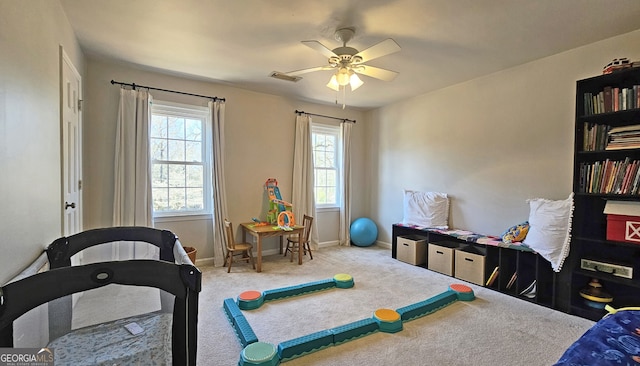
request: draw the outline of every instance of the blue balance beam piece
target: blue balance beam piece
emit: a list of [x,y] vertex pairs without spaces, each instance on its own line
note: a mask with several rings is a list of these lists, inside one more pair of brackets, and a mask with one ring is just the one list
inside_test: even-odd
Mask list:
[[245,317],[234,300],[230,298],[224,300],[223,305],[226,314],[237,335],[239,340],[243,347],[246,347],[247,345],[258,341],[258,339]]
[[283,298],[301,295],[307,293],[326,289],[336,287],[335,281],[332,279],[325,279],[327,280],[322,280],[308,283],[275,289],[267,290],[263,292],[264,301],[276,300]]
[[426,300],[403,307],[396,310],[400,315],[403,321],[411,320],[434,312],[458,300],[456,292],[449,290]]
[[224,309],[226,313],[230,320],[239,315],[242,315],[242,313],[235,301],[235,300],[231,298],[226,298],[223,302]]
[[336,345],[373,333],[379,330],[378,324],[373,318],[367,318],[362,320],[357,321],[347,324],[330,329],[329,330],[334,336],[333,342]]
[[283,342],[278,345],[278,354],[282,362],[283,361],[302,356],[325,348],[333,345],[334,334],[327,330],[321,331]]

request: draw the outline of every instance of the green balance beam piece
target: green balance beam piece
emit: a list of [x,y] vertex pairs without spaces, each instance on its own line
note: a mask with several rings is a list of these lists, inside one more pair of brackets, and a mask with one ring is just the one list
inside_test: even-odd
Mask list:
[[327,330],[321,331],[283,342],[278,345],[278,354],[282,362],[283,361],[302,356],[325,348],[333,345],[334,334]]
[[396,310],[400,315],[403,321],[409,320],[429,314],[458,300],[456,292],[449,290],[426,300],[403,307]]
[[329,330],[334,336],[333,342],[336,345],[370,334],[375,332],[379,330],[378,324],[373,318],[367,318],[362,320],[357,321],[347,324],[330,329]]

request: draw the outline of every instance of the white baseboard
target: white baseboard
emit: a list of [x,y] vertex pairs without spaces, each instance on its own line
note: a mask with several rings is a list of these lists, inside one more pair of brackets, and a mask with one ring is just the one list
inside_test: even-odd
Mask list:
[[390,243],[378,241],[376,241],[375,245],[388,249],[392,249],[392,244]]
[[214,264],[214,259],[213,257],[209,257],[209,258],[196,259],[196,261],[194,264],[197,266],[213,266]]

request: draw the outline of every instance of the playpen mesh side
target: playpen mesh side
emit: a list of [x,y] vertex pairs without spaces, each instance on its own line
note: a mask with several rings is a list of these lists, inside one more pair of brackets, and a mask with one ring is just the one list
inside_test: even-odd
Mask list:
[[[195,364],[197,328],[197,304],[200,287],[200,273],[192,264],[178,240],[169,232],[143,229],[144,233],[160,244],[150,244],[144,241],[126,242],[137,231],[126,227],[125,234],[99,230],[97,243],[106,245],[89,245],[88,235],[81,235],[78,242],[71,237],[57,240],[63,246],[47,252],[48,256],[57,255],[59,268],[46,269],[48,263],[40,258],[31,266],[30,272],[41,272],[36,274],[23,273],[2,288],[2,303],[0,311],[0,347],[50,347],[59,349],[56,357],[71,365],[82,359],[84,364],[119,364],[133,362],[182,365]],[[132,259],[141,254],[145,257],[164,257],[177,263],[172,263],[151,259]],[[125,327],[134,323],[143,331],[135,335]],[[115,251],[119,261],[102,261],[104,257],[112,257]],[[34,308],[20,316],[15,313]],[[79,350],[77,344],[84,345]]]

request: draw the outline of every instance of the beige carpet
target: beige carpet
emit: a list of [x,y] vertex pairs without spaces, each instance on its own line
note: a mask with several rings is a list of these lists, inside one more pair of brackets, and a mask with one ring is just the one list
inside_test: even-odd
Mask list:
[[[266,302],[258,309],[244,312],[259,340],[276,345],[284,341],[372,316],[373,311],[380,308],[395,309],[421,301],[446,291],[450,284],[463,281],[391,259],[391,250],[375,247],[328,247],[315,252],[313,261],[306,257],[302,266],[279,256],[264,257],[263,272],[257,273],[244,263],[236,264],[231,273],[220,267],[202,267],[203,283],[199,309],[198,365],[237,365],[242,348],[222,308],[224,298],[235,298],[242,292],[248,290],[262,291],[331,278],[338,273],[347,273],[353,276],[356,285],[349,289],[330,289],[288,299]],[[476,366],[517,365],[550,365],[557,361],[566,348],[589,328],[594,322],[559,312],[465,282],[475,290],[476,300],[469,302],[456,302],[437,312],[405,323],[402,331],[392,334],[380,332],[283,363],[288,366],[315,365],[329,366],[334,365],[472,365]]]

